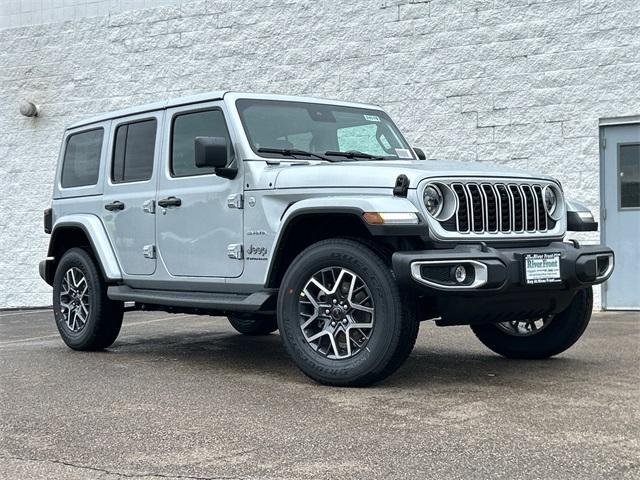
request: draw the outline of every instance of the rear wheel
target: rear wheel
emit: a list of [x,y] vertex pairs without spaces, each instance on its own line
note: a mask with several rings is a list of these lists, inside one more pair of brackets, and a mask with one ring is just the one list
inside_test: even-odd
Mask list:
[[307,375],[320,383],[339,386],[363,386],[383,379],[395,371],[407,358],[414,345],[418,330],[418,324],[412,304],[400,292],[390,269],[379,255],[363,244],[353,240],[333,239],[316,243],[304,251],[292,262],[281,284],[278,301],[278,322],[284,345],[297,366]]
[[267,335],[278,330],[277,319],[273,316],[239,315],[240,314],[227,317],[230,323],[235,330],[244,335],[253,336]]
[[578,291],[569,306],[563,311],[557,314],[538,319],[471,326],[474,333],[483,344],[495,352],[508,358],[527,359],[539,359],[546,358],[559,354],[571,347],[583,334],[590,320],[593,303],[593,296],[591,287]]
[[121,327],[123,316],[123,303],[112,301],[107,297],[107,287],[97,266],[91,255],[81,248],[72,248],[65,253],[58,264],[54,278],[53,289],[53,307],[57,328],[65,344],[74,350],[99,350],[110,346],[118,336]]

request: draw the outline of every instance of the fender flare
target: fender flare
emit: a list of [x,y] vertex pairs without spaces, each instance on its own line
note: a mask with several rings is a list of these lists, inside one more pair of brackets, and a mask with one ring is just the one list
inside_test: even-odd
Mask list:
[[53,257],[54,253],[53,248],[58,233],[62,229],[68,227],[79,228],[84,232],[90,243],[93,251],[105,278],[110,281],[118,281],[122,279],[122,273],[112,246],[102,222],[97,216],[90,214],[73,214],[59,218],[53,226],[49,248],[49,257]]
[[[377,196],[373,195],[356,197],[349,195],[304,199],[290,205],[282,215],[277,229],[277,233],[271,248],[272,253],[264,280],[265,285],[270,284],[275,268],[279,252],[285,233],[293,220],[309,215],[335,214],[350,215],[358,219],[372,236],[423,236],[428,235],[427,225],[420,212],[413,203],[406,198],[393,196]],[[367,223],[362,216],[365,212],[414,212],[418,217],[419,223],[411,225],[372,225]]]

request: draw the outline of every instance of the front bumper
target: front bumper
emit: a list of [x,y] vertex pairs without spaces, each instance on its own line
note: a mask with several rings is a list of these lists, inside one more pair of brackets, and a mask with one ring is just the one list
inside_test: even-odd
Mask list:
[[[459,246],[453,249],[403,252],[393,253],[392,263],[396,277],[401,283],[430,291],[436,290],[442,292],[502,292],[514,290],[553,289],[567,289],[584,287],[604,282],[611,275],[614,265],[614,252],[606,246],[581,246],[576,243],[554,242],[545,246],[509,248],[494,248],[482,245]],[[560,254],[560,281],[548,284],[527,284],[525,280],[524,265],[525,254]],[[474,272],[473,278],[462,284],[457,283],[453,277],[447,278],[445,267],[453,267],[457,265],[463,265]],[[442,266],[441,272],[433,271],[433,278],[423,267]]]
[[[414,290],[419,296],[432,299],[432,303],[444,324],[488,323],[520,319],[538,318],[545,315],[558,313],[567,307],[578,289],[601,283],[609,279],[614,267],[614,252],[606,246],[581,246],[577,243],[553,242],[544,246],[504,248],[495,248],[484,245],[462,245],[452,249],[403,252],[394,253],[392,259],[393,269],[396,277],[401,284]],[[525,258],[526,254],[555,254],[560,256],[560,277],[557,281],[549,283],[527,284],[525,277]],[[462,284],[456,280],[454,272],[457,265],[463,265],[469,274]]]

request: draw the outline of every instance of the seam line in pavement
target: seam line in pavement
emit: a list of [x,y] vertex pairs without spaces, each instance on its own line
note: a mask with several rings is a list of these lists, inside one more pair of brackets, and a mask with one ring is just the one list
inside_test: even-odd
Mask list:
[[0,313],[0,318],[3,317],[31,314],[44,313],[48,311],[50,311],[50,309],[32,309],[34,310],[21,311],[23,310],[17,311],[4,311],[4,313]]
[[[32,337],[23,339],[18,339],[4,342],[0,342],[0,348],[3,346],[7,346],[16,344],[27,343],[32,341],[36,341],[43,340],[51,338],[57,338],[61,335],[57,334],[50,335],[36,337]],[[174,315],[152,320],[138,322],[125,324],[122,326],[128,327],[160,322],[165,321],[176,318],[176,316]],[[179,318],[192,317],[196,315],[185,315]]]
[[178,474],[174,475],[158,473],[127,473],[96,467],[75,464],[61,460],[32,458],[9,456],[0,456],[0,459],[32,462],[51,463],[57,464],[79,469],[87,470],[129,478],[139,478],[152,477],[172,479],[199,480],[241,480],[240,477],[219,476],[211,477],[206,477],[182,475]]

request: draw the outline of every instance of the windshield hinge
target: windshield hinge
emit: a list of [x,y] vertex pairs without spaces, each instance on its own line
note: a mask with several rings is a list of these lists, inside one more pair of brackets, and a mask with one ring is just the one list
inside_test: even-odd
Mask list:
[[394,196],[406,197],[408,190],[410,181],[406,175],[402,174],[397,177],[395,185],[393,191]]

